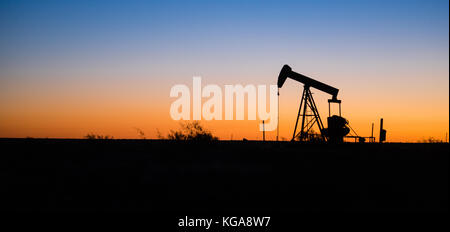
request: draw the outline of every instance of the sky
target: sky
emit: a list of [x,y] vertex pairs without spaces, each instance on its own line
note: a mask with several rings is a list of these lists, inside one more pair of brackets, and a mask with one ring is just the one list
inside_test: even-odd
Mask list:
[[[101,1],[97,0],[81,1],[10,1],[0,0],[0,137],[81,138],[90,133],[114,136],[114,138],[139,138],[138,128],[144,132],[147,138],[156,138],[158,131],[164,135],[180,125],[169,116],[170,105],[175,99],[169,96],[171,87],[177,84],[192,86],[192,76],[201,76],[203,84],[230,85],[275,85],[279,72],[284,64],[290,65],[293,70],[337,88],[342,102],[342,114],[360,136],[370,136],[372,122],[377,137],[380,117],[384,119],[388,142],[414,142],[431,137],[444,140],[449,128],[449,2],[444,0],[418,1],[368,1],[362,0],[324,1]],[[288,79],[280,91],[280,138],[291,139],[303,84]],[[202,124],[221,139],[262,139],[258,121],[210,121],[202,120]],[[323,121],[328,116],[327,94],[316,90],[312,90]],[[266,133],[266,139],[275,139],[276,131]]]

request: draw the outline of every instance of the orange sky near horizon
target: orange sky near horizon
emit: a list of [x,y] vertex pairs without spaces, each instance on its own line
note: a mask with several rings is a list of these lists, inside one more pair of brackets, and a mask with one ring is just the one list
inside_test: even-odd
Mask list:
[[[172,120],[169,113],[170,105],[177,98],[170,98],[169,94],[172,83],[156,81],[150,78],[137,83],[111,82],[102,85],[101,78],[98,82],[93,80],[91,85],[86,86],[75,83],[67,85],[66,81],[44,85],[39,90],[33,82],[26,82],[26,89],[21,85],[21,91],[2,92],[0,118],[0,137],[71,138],[82,138],[89,133],[113,136],[115,138],[140,138],[136,128],[143,130],[147,138],[157,138],[158,129],[164,135],[172,129],[179,129],[179,121]],[[448,86],[438,86],[424,82],[420,87],[409,88],[414,94],[407,96],[398,96],[395,86],[386,86],[382,93],[371,87],[361,91],[364,87],[380,84],[357,81],[355,76],[355,81],[334,85],[340,89],[339,97],[342,101],[342,113],[359,136],[371,136],[371,123],[375,123],[374,136],[378,137],[380,117],[384,117],[384,126],[387,131],[387,142],[415,142],[431,137],[444,140],[449,127],[448,112]],[[303,84],[288,79],[280,92],[280,139],[291,139]],[[202,119],[201,123],[215,135],[224,140],[240,140],[244,138],[255,140],[263,139],[258,127],[260,120],[207,121]],[[328,95],[312,88],[313,94],[325,126],[328,113]],[[266,132],[266,140],[276,140],[276,131]],[[192,95],[192,76],[179,83],[189,86]],[[262,83],[252,80],[256,84],[275,84],[278,73],[274,70],[272,74],[273,83]],[[207,77],[203,77],[201,85],[212,84]],[[417,94],[421,89],[431,94],[425,95]],[[336,77],[328,81],[338,83],[340,78]],[[224,94],[224,83],[218,85]],[[337,108],[332,108],[332,113],[337,114]],[[153,88],[157,84],[161,88]],[[10,89],[16,89],[11,84]],[[208,99],[202,98],[203,103]]]

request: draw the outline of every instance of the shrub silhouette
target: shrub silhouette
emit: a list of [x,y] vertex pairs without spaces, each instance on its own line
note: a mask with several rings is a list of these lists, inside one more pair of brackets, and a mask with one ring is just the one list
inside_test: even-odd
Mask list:
[[103,140],[109,139],[113,139],[113,137],[112,136],[104,135],[98,135],[91,133],[88,134],[84,137],[87,139],[105,139]]
[[172,130],[169,131],[171,132],[167,136],[169,140],[186,141],[200,141],[205,142],[216,141],[219,139],[215,136],[213,136],[211,132],[203,128],[203,126],[197,121],[192,121],[194,122],[180,123],[180,129],[176,131]]
[[429,137],[427,138],[425,140],[425,138],[421,140],[417,141],[420,143],[442,143],[445,141],[438,139],[437,139],[433,137]]
[[140,138],[144,140],[146,139],[146,137],[144,131],[139,128],[135,127],[134,128],[137,132],[138,133]]

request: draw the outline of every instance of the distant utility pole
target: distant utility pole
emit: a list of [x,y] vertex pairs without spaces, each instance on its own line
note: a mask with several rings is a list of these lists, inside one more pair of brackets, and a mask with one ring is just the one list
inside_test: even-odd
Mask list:
[[263,119],[263,141],[265,141],[265,122]]
[[374,128],[374,123],[372,123],[372,127],[371,138],[370,137],[371,142],[374,142],[373,132]]
[[381,142],[386,141],[386,131],[387,130],[383,129],[383,118],[381,118],[380,123],[380,130],[379,139],[379,143],[383,143]]

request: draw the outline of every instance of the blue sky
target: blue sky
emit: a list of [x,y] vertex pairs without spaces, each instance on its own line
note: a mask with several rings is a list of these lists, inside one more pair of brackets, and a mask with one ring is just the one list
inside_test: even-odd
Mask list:
[[192,62],[214,59],[213,53],[232,56],[243,56],[253,60],[268,51],[275,59],[289,58],[289,51],[304,47],[309,54],[327,52],[331,54],[342,53],[359,53],[366,50],[371,53],[376,53],[378,49],[390,49],[392,53],[404,51],[411,52],[413,48],[427,52],[444,49],[448,39],[448,1],[290,1],[123,1],[42,1],[1,1],[1,57],[2,63],[12,62],[16,64],[32,65],[40,60],[83,62],[76,59],[81,56],[85,61],[91,59],[108,59],[117,58],[120,54],[145,55],[153,53],[158,57],[190,56]]

